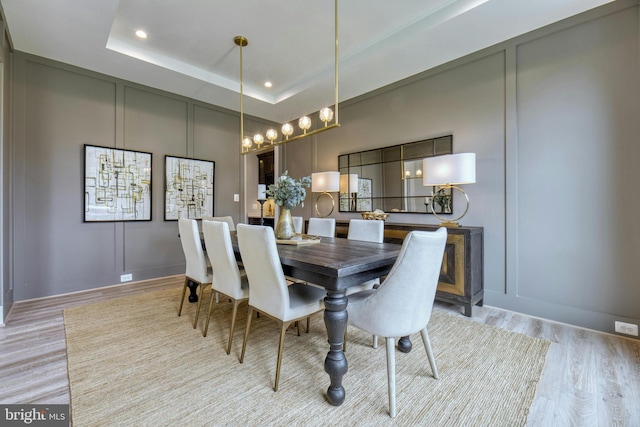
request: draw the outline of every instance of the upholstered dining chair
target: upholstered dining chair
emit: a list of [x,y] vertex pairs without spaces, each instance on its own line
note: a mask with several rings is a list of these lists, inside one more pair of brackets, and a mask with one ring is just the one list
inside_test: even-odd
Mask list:
[[186,261],[186,269],[185,278],[178,316],[182,315],[181,314],[189,281],[196,283],[200,286],[200,294],[193,326],[196,329],[204,291],[204,288],[212,283],[212,275],[207,266],[207,261],[202,246],[197,221],[192,219],[180,218],[178,221],[179,233]]
[[[230,355],[238,307],[241,302],[248,300],[249,296],[249,287],[246,275],[242,274],[237,264],[231,240],[228,222],[203,220],[202,225],[206,249],[213,269],[212,285],[212,291],[230,299],[233,305],[230,329],[226,352]],[[202,336],[206,337],[215,298],[211,297],[208,313]]]
[[240,361],[243,362],[248,339],[253,311],[260,313],[277,321],[280,326],[280,334],[274,387],[274,391],[278,390],[285,332],[292,323],[297,322],[323,310],[326,292],[322,289],[298,283],[287,285],[278,253],[274,232],[270,227],[239,224],[237,228],[238,244],[250,285],[248,314]]
[[204,221],[206,220],[211,221],[220,221],[228,223],[229,231],[234,231],[236,230],[234,221],[232,217],[230,216],[220,216],[216,217],[212,216],[203,216],[202,219]]
[[[347,238],[352,240],[367,241],[367,242],[382,243],[384,239],[384,221],[375,220],[351,219],[349,222],[349,226]],[[380,284],[380,279],[376,278],[355,286],[347,287],[346,294],[347,296],[364,290],[371,289]],[[374,335],[373,338],[373,348],[378,348],[378,337]],[[346,335],[342,351],[346,351],[347,344]]]
[[396,417],[395,380],[395,338],[409,335],[420,332],[434,378],[439,377],[427,330],[427,325],[430,318],[441,267],[447,233],[446,228],[442,227],[435,231],[412,231],[405,238],[397,259],[388,275],[379,287],[354,294],[349,297],[348,312],[348,324],[375,335],[385,337],[386,341],[389,411],[391,417]]
[[319,218],[311,217],[309,220],[307,234],[312,235],[326,237],[335,237],[335,229],[336,225],[335,218]]
[[299,216],[292,216],[292,218],[294,226],[294,230],[296,234],[303,234],[303,223],[304,225],[303,217]]
[[[375,220],[351,219],[349,222],[349,226],[347,239],[363,241],[378,243],[383,243],[384,237],[384,221]],[[360,285],[347,288],[347,295],[364,290],[373,288],[375,285],[379,285],[380,281],[379,279],[373,279]]]

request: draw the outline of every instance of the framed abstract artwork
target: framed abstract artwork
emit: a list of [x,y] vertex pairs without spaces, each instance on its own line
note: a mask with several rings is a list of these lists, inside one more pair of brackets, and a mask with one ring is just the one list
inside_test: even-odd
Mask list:
[[165,155],[165,220],[177,220],[181,218],[202,219],[203,216],[214,216],[214,194],[215,172],[215,162],[211,161]]
[[150,221],[152,213],[152,153],[97,146],[84,144],[84,222],[135,221]]

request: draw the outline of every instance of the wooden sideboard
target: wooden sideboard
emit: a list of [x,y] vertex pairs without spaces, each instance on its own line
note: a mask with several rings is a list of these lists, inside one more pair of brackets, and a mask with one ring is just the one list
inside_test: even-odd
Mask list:
[[[260,225],[260,217],[249,216],[248,219],[248,223],[251,225]],[[263,217],[264,224],[265,226],[274,227],[274,218],[272,217]]]
[[[472,227],[462,226],[458,228],[447,228],[448,233],[440,278],[436,293],[436,300],[464,306],[464,314],[469,317],[472,315],[472,307],[476,305],[483,306],[483,227]],[[420,230],[433,231],[438,229],[438,225],[410,224],[401,224],[385,223],[384,238],[385,242],[397,243],[401,244],[405,236],[412,230]],[[348,221],[336,221],[336,237],[347,237],[349,225]]]

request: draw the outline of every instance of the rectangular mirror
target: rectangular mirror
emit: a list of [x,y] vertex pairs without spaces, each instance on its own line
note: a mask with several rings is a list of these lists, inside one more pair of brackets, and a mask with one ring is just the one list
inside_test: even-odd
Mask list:
[[[339,212],[368,212],[379,209],[389,213],[432,213],[428,205],[428,198],[434,194],[435,188],[422,186],[422,158],[452,153],[452,135],[440,137],[377,149],[341,155],[338,158],[339,169],[341,176],[339,206]],[[435,200],[443,204],[434,203],[436,213],[446,213],[451,211],[451,198],[444,194]]]

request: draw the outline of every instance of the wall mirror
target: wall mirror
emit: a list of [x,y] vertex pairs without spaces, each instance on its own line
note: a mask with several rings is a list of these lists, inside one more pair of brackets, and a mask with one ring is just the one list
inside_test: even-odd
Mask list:
[[450,194],[434,194],[435,188],[422,186],[422,158],[452,153],[452,135],[440,137],[376,149],[347,154],[338,156],[340,176],[339,212],[367,212],[379,209],[386,212],[401,213],[432,213],[428,205],[428,197],[436,196],[434,206],[437,213],[450,213],[452,209]]

